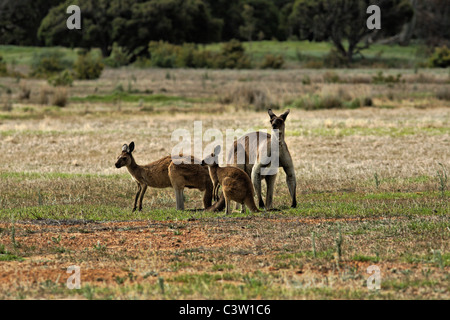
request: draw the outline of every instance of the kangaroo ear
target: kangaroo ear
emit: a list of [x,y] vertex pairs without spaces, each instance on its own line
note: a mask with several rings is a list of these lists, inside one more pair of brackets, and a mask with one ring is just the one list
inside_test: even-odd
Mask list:
[[271,119],[272,119],[276,117],[277,117],[270,108],[269,110],[268,108],[268,113]]
[[122,152],[128,152],[129,148],[127,144],[124,144],[122,147]]
[[132,153],[134,150],[135,146],[134,142],[131,142],[129,146],[129,150],[128,153]]
[[221,146],[219,145],[217,145],[214,150],[214,155],[216,156],[220,153],[221,149]]
[[289,109],[281,115],[280,116],[285,122],[286,120],[286,119],[289,113],[290,113],[290,109]]

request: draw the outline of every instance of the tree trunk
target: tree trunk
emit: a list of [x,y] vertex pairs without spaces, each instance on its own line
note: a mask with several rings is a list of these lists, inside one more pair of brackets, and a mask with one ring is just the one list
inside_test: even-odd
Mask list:
[[414,10],[414,14],[410,22],[406,24],[403,28],[402,32],[400,34],[398,43],[403,46],[408,46],[412,37],[415,27],[417,19],[417,9],[418,1],[416,0],[410,0],[412,6]]

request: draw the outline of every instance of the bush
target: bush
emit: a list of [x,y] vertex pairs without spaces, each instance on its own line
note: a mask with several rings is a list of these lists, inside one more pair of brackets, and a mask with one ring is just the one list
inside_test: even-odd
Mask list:
[[383,72],[381,71],[379,71],[376,75],[372,77],[372,83],[375,84],[390,84],[399,83],[401,80],[402,74],[398,74],[394,77],[393,75],[384,76]]
[[157,41],[151,41],[149,44],[148,50],[150,54],[151,66],[155,67],[166,68],[176,68],[177,57],[180,50],[180,46],[173,45],[167,42],[161,41],[155,42]]
[[450,66],[450,49],[449,49],[445,46],[441,47],[436,48],[429,60],[429,64],[431,68],[432,67],[446,68]]
[[329,53],[325,56],[323,60],[324,62],[324,66],[328,68],[336,68],[347,67],[348,65],[348,60],[342,57],[342,55],[334,48],[332,48]]
[[105,65],[106,65],[112,68],[118,68],[124,66],[129,65],[131,60],[130,55],[129,55],[124,51],[122,47],[118,46],[116,42],[113,45],[112,51],[110,56],[104,60]]
[[265,56],[261,66],[262,69],[281,69],[284,65],[285,61],[282,55],[277,55],[277,56],[270,54],[269,54]]
[[324,73],[323,78],[324,82],[327,83],[339,83],[342,81],[337,73],[328,71],[329,72]]
[[60,107],[64,107],[66,106],[68,102],[68,98],[67,91],[65,88],[60,88],[56,89],[53,95],[51,102],[52,105]]
[[196,45],[186,43],[181,46],[162,41],[153,41],[149,43],[148,49],[150,56],[149,62],[144,60],[138,62],[141,66],[145,66],[149,65],[153,67],[168,68],[202,68],[237,69],[250,68],[251,65],[248,57],[245,53],[245,49],[238,40],[233,40],[222,45],[221,53],[212,52],[207,50],[199,50]]
[[25,84],[21,83],[19,87],[20,91],[19,92],[19,99],[22,100],[29,100],[31,95],[31,89]]
[[263,91],[257,88],[249,86],[240,86],[232,88],[226,92],[221,97],[220,101],[225,104],[233,104],[238,107],[247,107],[251,106],[256,111],[261,111],[276,107],[267,94]]
[[63,54],[57,51],[52,51],[34,55],[33,57],[30,76],[38,78],[48,78],[53,76],[61,72],[69,65],[68,61],[64,60]]
[[224,44],[223,43],[220,55],[217,55],[214,62],[214,67],[222,69],[247,69],[251,67],[251,63],[249,57],[245,54],[245,49],[240,41],[234,39]]
[[72,86],[73,82],[73,77],[70,71],[69,70],[65,70],[60,73],[59,74],[48,79],[49,84],[56,87],[59,86]]
[[79,53],[78,57],[73,66],[74,71],[76,79],[85,80],[89,80],[98,79],[101,75],[105,65],[101,62],[101,58],[97,57],[93,57],[91,53],[87,52],[88,53]]

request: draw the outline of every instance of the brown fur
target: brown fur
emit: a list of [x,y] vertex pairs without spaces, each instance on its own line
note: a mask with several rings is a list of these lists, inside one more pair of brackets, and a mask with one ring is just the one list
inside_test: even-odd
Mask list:
[[[261,175],[260,150],[266,144],[270,155],[271,135],[267,133],[258,131],[247,134],[241,137],[235,142],[234,147],[229,153],[227,159],[227,163],[231,163],[245,171],[251,179],[258,199],[260,208],[264,207],[268,209],[272,208],[274,187],[276,179],[276,175],[266,176]],[[286,180],[291,198],[291,207],[295,208],[297,206],[296,195],[296,178],[292,158],[285,142],[285,122],[290,110],[279,116],[275,115],[270,108],[268,111],[272,128],[279,130],[279,166],[282,167],[286,174]],[[211,211],[221,211],[225,206],[224,196],[207,210]],[[263,178],[266,182],[267,187],[266,200],[265,205],[261,195],[261,181]],[[245,164],[237,164],[238,152],[244,153]]]
[[209,173],[207,168],[193,162],[189,164],[181,164],[177,165],[172,162],[171,156],[167,156],[146,165],[138,165],[131,152],[135,149],[133,141],[130,146],[124,145],[115,165],[117,169],[126,166],[133,180],[137,183],[138,189],[134,203],[133,212],[137,209],[142,210],[142,203],[144,195],[148,187],[161,188],[173,187],[175,191],[177,202],[177,210],[184,210],[183,191],[185,187],[197,189],[201,191],[205,191],[203,201],[205,208],[211,206],[212,200],[212,183],[209,177]]
[[217,146],[213,154],[212,154],[203,161],[204,163],[208,164],[210,177],[213,183],[213,197],[216,201],[218,197],[218,190],[219,186],[222,186],[223,193],[226,206],[226,214],[230,213],[231,211],[230,201],[234,201],[242,205],[242,211],[245,212],[245,204],[253,212],[259,212],[254,201],[254,192],[251,180],[247,174],[242,170],[236,167],[219,167],[217,155],[220,153],[220,146]]

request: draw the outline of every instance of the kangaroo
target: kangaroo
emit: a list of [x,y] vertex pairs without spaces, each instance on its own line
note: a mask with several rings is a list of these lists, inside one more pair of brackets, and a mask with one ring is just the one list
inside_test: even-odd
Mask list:
[[221,147],[217,146],[212,154],[203,160],[201,164],[207,164],[209,168],[209,172],[213,185],[213,197],[216,201],[218,198],[218,190],[220,185],[222,186],[224,199],[226,207],[226,214],[231,213],[231,208],[230,201],[232,200],[242,205],[242,212],[245,212],[245,205],[247,205],[252,212],[259,212],[254,201],[254,192],[252,183],[248,175],[242,170],[236,167],[220,167],[218,164],[218,154],[220,153]]
[[198,189],[204,192],[203,203],[205,208],[210,207],[212,202],[212,184],[207,167],[198,164],[194,164],[194,159],[188,164],[183,164],[175,165],[172,161],[171,156],[167,156],[151,163],[143,166],[137,164],[132,154],[135,148],[135,143],[131,141],[130,145],[124,144],[121,152],[115,164],[116,168],[120,168],[126,166],[133,180],[137,183],[138,189],[134,202],[133,213],[137,209],[142,212],[142,203],[144,195],[148,187],[161,188],[173,187],[175,191],[177,210],[184,210],[184,202],[183,191],[185,187]]
[[[267,166],[261,163],[262,157],[265,157],[261,153],[263,147],[267,147],[267,156],[270,157],[272,138],[277,140],[279,148],[279,166],[283,168],[286,174],[286,180],[291,198],[291,207],[295,208],[297,206],[296,195],[296,180],[293,162],[287,145],[285,141],[285,122],[290,110],[288,110],[279,116],[275,115],[271,109],[268,109],[272,129],[278,130],[278,137],[273,137],[269,134],[261,131],[248,133],[235,141],[233,149],[229,153],[227,159],[227,163],[242,169],[251,177],[260,208],[271,209],[273,204],[273,194],[276,178],[276,174],[268,175],[261,174],[261,168]],[[223,209],[225,204],[223,197],[207,210],[214,211],[219,211]],[[263,178],[266,182],[267,189],[266,198],[265,205],[261,194],[261,181]],[[240,160],[244,154],[243,162]]]

